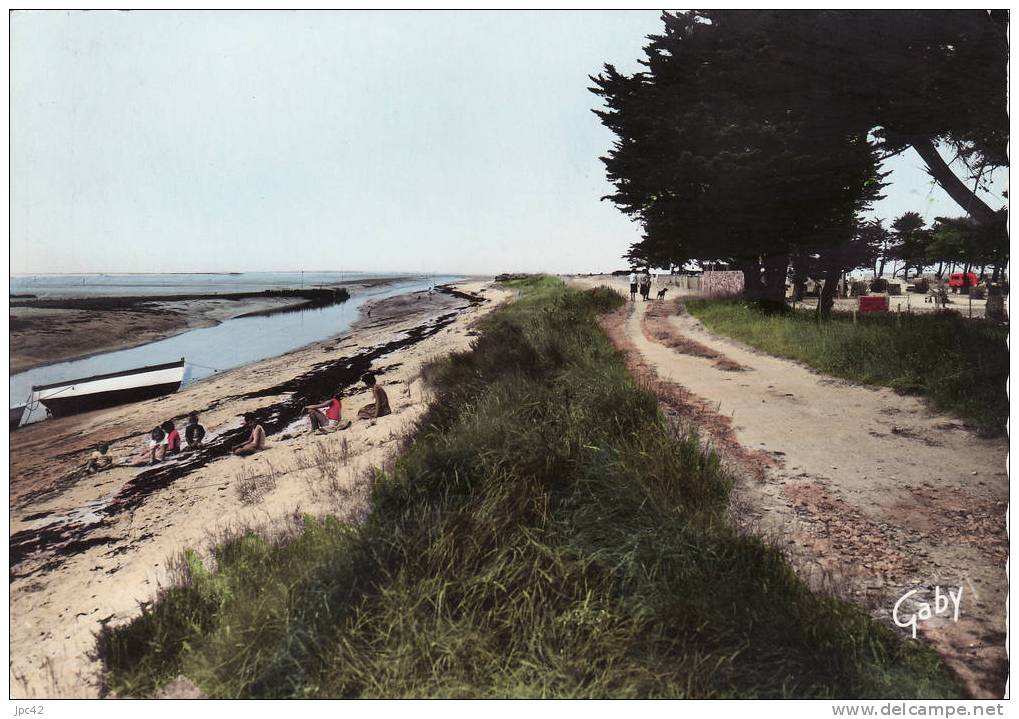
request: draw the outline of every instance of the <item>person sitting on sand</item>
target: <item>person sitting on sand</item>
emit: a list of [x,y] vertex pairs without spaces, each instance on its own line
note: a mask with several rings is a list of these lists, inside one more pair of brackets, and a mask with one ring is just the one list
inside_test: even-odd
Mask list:
[[112,458],[108,455],[109,445],[106,443],[100,443],[90,456],[86,464],[85,468],[88,473],[95,473],[112,465]]
[[157,426],[150,433],[149,438],[146,444],[129,464],[133,466],[141,466],[150,464],[154,464],[162,460],[165,455],[165,433],[162,428]]
[[247,441],[233,450],[233,454],[243,456],[252,454],[264,448],[266,436],[265,431],[253,413],[246,413],[244,416],[244,427],[250,430],[249,437]]
[[366,405],[359,409],[357,415],[359,419],[364,419],[373,420],[391,413],[388,397],[383,389],[377,384],[375,376],[370,372],[363,374],[362,381],[372,390],[374,402]]
[[[320,404],[306,406],[305,410],[308,415],[312,431],[317,431],[322,434],[340,429],[346,428],[341,421],[342,403],[339,391],[336,391],[330,399]],[[325,414],[320,410],[325,409]],[[350,424],[348,420],[346,427]]]
[[174,455],[179,453],[181,449],[181,440],[179,432],[176,429],[173,420],[167,420],[160,426],[166,434],[166,444],[165,455]]
[[185,429],[185,439],[188,450],[194,450],[201,446],[206,432],[205,428],[199,423],[199,417],[197,413],[193,412],[188,415],[188,422]]

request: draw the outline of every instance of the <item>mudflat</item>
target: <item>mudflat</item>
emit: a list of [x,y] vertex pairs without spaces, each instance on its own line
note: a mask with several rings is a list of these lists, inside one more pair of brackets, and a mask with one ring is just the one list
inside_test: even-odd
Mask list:
[[[219,295],[129,296],[62,298],[13,298],[10,307],[10,373],[17,373],[41,366],[142,345],[194,329],[212,326],[237,317],[296,309],[310,304],[308,297],[268,295],[259,291]],[[381,277],[357,282],[340,283],[327,289],[346,289],[352,293],[358,290],[388,285],[402,278]],[[297,294],[303,290],[289,290]]]
[[296,304],[299,300],[276,298],[251,299],[237,301],[204,299],[170,302],[154,300],[139,308],[77,309],[21,306],[12,306],[10,310],[10,373],[16,373],[49,364],[142,345],[196,328],[207,327],[246,313],[274,309]]

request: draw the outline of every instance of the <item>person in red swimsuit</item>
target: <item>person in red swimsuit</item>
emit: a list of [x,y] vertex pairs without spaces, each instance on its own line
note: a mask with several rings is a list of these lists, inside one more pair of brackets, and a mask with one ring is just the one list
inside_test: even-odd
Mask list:
[[320,404],[306,406],[305,410],[308,415],[312,431],[317,431],[322,434],[341,429],[342,402],[338,390],[331,398]]
[[181,449],[181,438],[179,433],[176,429],[173,420],[168,420],[160,426],[166,434],[166,444],[165,455],[173,455],[179,453]]

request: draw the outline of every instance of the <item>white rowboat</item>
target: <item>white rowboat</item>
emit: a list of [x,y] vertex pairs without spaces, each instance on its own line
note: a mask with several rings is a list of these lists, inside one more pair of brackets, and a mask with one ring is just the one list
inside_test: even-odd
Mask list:
[[43,404],[53,416],[58,417],[152,398],[176,392],[183,381],[185,361],[183,357],[176,362],[71,380],[50,384],[32,386],[32,400]]

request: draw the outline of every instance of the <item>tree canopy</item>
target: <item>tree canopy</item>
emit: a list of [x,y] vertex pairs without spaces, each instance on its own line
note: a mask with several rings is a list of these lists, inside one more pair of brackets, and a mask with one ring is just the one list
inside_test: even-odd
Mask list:
[[834,273],[835,265],[859,261],[861,214],[879,195],[883,179],[877,168],[882,156],[915,146],[934,176],[979,224],[994,224],[999,217],[947,168],[934,143],[950,143],[978,177],[990,167],[1006,164],[1007,120],[1005,113],[1006,14],[977,11],[784,11],[704,10],[663,14],[663,32],[648,37],[642,71],[626,76],[607,64],[590,89],[605,101],[595,113],[617,137],[603,161],[616,191],[607,198],[643,224],[644,239],[630,248],[630,257],[660,264],[695,259],[720,259],[742,267],[750,288],[773,262],[775,277],[767,284],[776,292],[779,264],[784,272],[790,256],[810,256],[810,266]]

